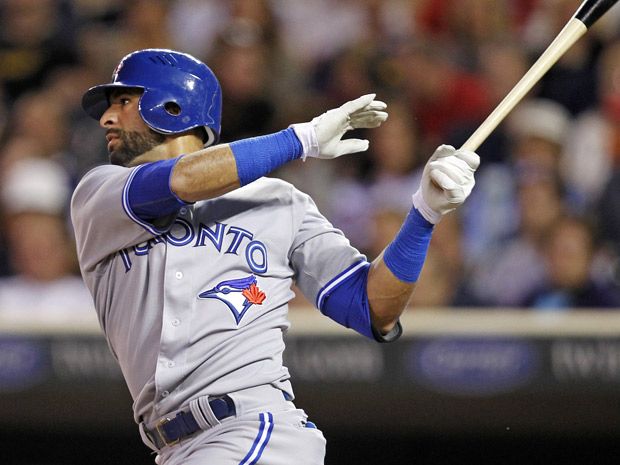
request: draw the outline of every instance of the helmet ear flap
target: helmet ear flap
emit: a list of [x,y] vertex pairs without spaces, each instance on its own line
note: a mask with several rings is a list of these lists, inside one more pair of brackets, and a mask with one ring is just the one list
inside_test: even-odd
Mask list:
[[185,130],[180,116],[182,112],[181,107],[170,95],[162,95],[162,92],[156,89],[150,89],[146,88],[142,96],[140,102],[139,112],[146,124],[154,130],[161,133],[168,134]]

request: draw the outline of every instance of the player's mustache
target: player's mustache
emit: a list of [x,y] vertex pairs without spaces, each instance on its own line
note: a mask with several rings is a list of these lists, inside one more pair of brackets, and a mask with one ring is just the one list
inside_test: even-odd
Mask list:
[[111,129],[107,129],[105,133],[106,137],[109,135],[113,135],[120,138],[124,131],[120,129],[116,129],[110,128]]

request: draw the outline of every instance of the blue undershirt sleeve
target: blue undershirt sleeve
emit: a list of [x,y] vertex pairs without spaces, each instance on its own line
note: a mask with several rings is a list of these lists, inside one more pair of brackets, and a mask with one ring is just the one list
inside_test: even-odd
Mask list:
[[177,213],[180,208],[189,204],[177,197],[170,188],[170,178],[173,169],[179,158],[173,158],[140,165],[135,171],[127,186],[127,199],[130,210],[140,219],[148,222]]
[[361,262],[344,271],[325,286],[319,295],[317,305],[322,313],[338,323],[378,342],[393,342],[402,335],[402,327],[399,321],[390,333],[383,335],[372,326],[370,315],[370,307],[367,294],[366,287],[370,266],[369,262]]

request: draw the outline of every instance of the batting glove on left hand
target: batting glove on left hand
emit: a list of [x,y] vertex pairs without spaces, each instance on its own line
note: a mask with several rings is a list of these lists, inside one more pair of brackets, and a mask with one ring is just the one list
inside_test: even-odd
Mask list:
[[475,183],[474,174],[480,163],[480,158],[476,153],[465,150],[457,150],[453,147],[448,145],[439,146],[424,167],[420,187],[413,196],[413,204],[426,220],[434,224],[438,223],[444,215],[454,210],[464,202],[471,192]]
[[368,94],[346,103],[338,108],[330,110],[309,122],[291,125],[303,147],[302,160],[309,156],[324,159],[332,159],[344,155],[368,150],[369,143],[367,140],[353,139],[342,140],[343,135],[349,130],[363,128],[374,128],[379,126],[389,117],[386,111],[387,105],[383,102],[374,100],[376,94]]

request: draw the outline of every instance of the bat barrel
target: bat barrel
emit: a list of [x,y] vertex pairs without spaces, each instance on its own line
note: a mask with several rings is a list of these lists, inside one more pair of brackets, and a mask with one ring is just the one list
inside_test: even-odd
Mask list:
[[550,68],[589,28],[619,0],[585,0],[562,30],[550,45],[523,77],[463,145],[462,149],[474,151],[485,141],[488,136],[503,120],[509,113],[525,96]]
[[462,149],[474,151],[484,142],[489,135],[527,94],[550,68],[587,30],[583,23],[577,19],[572,18],[545,51],[507,95],[462,146]]
[[585,0],[575,14],[574,17],[583,23],[588,29],[603,15],[614,5],[616,4],[618,0]]

